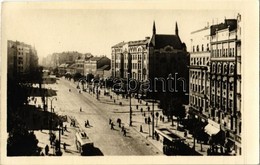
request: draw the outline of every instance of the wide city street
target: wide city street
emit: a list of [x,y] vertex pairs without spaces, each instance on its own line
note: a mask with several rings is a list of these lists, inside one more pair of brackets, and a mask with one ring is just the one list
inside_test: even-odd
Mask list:
[[[45,85],[46,88],[57,90],[57,101],[52,102],[54,109],[56,113],[69,116],[71,118],[75,118],[80,130],[84,130],[93,141],[95,147],[99,149],[104,155],[162,155],[161,151],[160,151],[143,136],[137,131],[131,127],[129,127],[129,111],[123,110],[129,107],[115,105],[113,101],[107,96],[104,96],[102,92],[100,95],[100,99],[98,101],[95,95],[88,92],[83,92],[79,93],[79,89],[76,88],[77,84],[60,77],[56,84]],[[122,125],[126,128],[127,132],[126,136],[124,136],[116,121],[119,117],[122,121]],[[115,125],[115,129],[111,130],[109,122],[110,117]],[[85,121],[89,120],[90,127],[85,128]],[[82,108],[82,111],[79,109]]]

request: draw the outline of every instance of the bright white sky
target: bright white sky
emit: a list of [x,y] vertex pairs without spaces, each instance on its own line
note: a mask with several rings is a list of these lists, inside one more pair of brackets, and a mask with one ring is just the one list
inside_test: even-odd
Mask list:
[[61,7],[58,3],[46,5],[42,4],[36,6],[29,3],[26,5],[13,5],[9,3],[4,5],[3,11],[4,15],[3,22],[6,39],[22,41],[28,44],[34,45],[40,58],[55,52],[70,51],[77,51],[81,53],[85,53],[89,52],[95,55],[106,55],[111,58],[111,47],[116,44],[122,41],[127,41],[144,39],[147,36],[151,36],[153,22],[155,19],[157,34],[175,34],[175,23],[177,20],[181,40],[185,43],[190,51],[190,33],[195,30],[201,29],[209,23],[223,22],[225,18],[236,18],[237,14],[240,10],[221,10],[217,9],[211,10],[194,10],[191,5],[188,9],[177,9],[165,7],[161,7],[135,8],[131,7],[127,9],[119,7],[114,7],[110,8],[100,5],[91,9],[85,3],[79,6],[71,5],[66,5]]

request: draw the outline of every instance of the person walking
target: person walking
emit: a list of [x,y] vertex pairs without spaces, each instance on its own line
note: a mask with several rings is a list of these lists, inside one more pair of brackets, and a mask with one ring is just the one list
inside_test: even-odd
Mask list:
[[123,136],[127,137],[126,136],[126,130],[124,128],[123,132]]
[[114,124],[115,123],[111,122],[111,130],[114,130]]
[[86,123],[87,127],[90,126],[88,119]]
[[80,106],[80,112],[82,112],[82,108]]
[[66,152],[66,143],[64,141],[63,146],[63,147]]

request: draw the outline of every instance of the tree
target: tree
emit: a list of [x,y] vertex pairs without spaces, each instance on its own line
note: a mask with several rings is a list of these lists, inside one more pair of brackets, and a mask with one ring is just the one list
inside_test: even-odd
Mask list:
[[81,73],[77,72],[78,73],[75,73],[73,77],[74,81],[78,81],[81,77],[82,79],[82,77]]
[[14,126],[10,132],[7,140],[7,155],[10,156],[34,156],[39,155],[39,147],[37,146],[38,142],[34,133],[33,132],[29,132],[22,121],[17,115],[13,115],[12,117],[12,121],[14,124]]
[[173,114],[176,118],[177,116],[177,129],[179,126],[180,119],[181,121],[184,117],[185,119],[186,113],[185,108],[182,104],[178,103],[175,105],[174,104],[174,109]]
[[87,74],[86,78],[88,83],[92,82],[91,81],[94,77],[95,76],[91,73],[90,73],[88,74]]

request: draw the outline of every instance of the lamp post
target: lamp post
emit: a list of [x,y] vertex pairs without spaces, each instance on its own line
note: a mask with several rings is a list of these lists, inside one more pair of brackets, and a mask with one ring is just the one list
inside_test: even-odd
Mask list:
[[[51,98],[47,98],[50,100],[51,104],[51,114],[52,112],[51,116],[50,129],[50,137],[52,133],[52,123],[54,110],[52,106],[52,101],[55,100],[57,101],[57,98],[55,97]],[[51,141],[51,138],[50,139]]]
[[128,89],[129,98],[129,102],[130,114],[129,112],[130,119],[129,117],[130,121],[129,119],[129,125],[132,126],[132,112],[131,101],[131,97],[130,84],[130,73],[128,73],[128,86],[127,90]]

